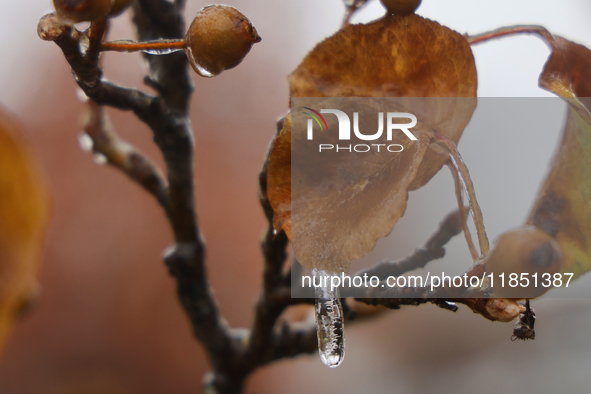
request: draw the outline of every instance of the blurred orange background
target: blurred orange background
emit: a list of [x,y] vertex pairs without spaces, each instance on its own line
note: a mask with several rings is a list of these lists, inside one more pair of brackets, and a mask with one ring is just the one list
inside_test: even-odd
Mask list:
[[[42,291],[38,305],[18,324],[0,361],[0,394],[57,393],[196,393],[209,366],[200,346],[194,339],[160,255],[173,240],[165,217],[154,199],[116,170],[93,163],[92,157],[78,146],[83,105],[76,96],[77,87],[59,48],[36,37],[37,19],[51,8],[48,0],[6,5],[1,17],[0,100],[21,118],[49,179],[53,196],[53,219],[47,240],[40,280]],[[464,308],[454,314],[432,306],[410,307],[347,326],[347,355],[343,365],[333,371],[323,366],[316,355],[282,361],[257,371],[248,382],[246,392],[267,393],[333,392],[455,392],[459,393],[538,392],[586,392],[591,384],[586,361],[591,357],[591,303],[587,300],[546,298],[533,303],[538,315],[537,340],[526,343],[510,343],[512,325],[488,322]],[[207,241],[208,269],[220,309],[232,326],[249,326],[261,281],[262,261],[258,243],[266,222],[257,201],[257,175],[278,119],[288,108],[287,76],[314,43],[337,30],[343,13],[342,1],[227,1],[249,17],[263,38],[240,66],[210,80],[194,75],[195,89],[190,112],[196,139],[196,196],[200,224]],[[542,24],[587,46],[591,45],[591,30],[587,22],[591,9],[587,0],[551,1],[498,1],[478,7],[473,0],[424,0],[420,13],[462,32],[474,33],[517,22]],[[523,221],[546,167],[559,131],[545,141],[544,152],[534,157],[537,173],[518,178],[508,162],[498,166],[466,160],[475,177],[474,182],[489,197],[482,207],[492,236]],[[474,49],[481,77],[479,95],[502,96],[547,95],[536,88],[537,76],[549,51],[535,38],[521,38]],[[454,207],[452,179],[445,173],[424,190],[411,194],[410,210],[388,241],[394,258],[403,256],[425,241],[441,218]],[[105,76],[114,82],[150,91],[142,82],[145,71],[139,54],[107,54],[104,65]],[[130,113],[109,110],[117,132],[161,165],[161,158],[151,139],[151,132]],[[133,38],[127,13],[115,19],[110,38]],[[459,251],[447,257],[467,265],[470,255],[459,236],[450,245]],[[356,20],[368,19],[382,12],[375,0]],[[187,20],[208,2],[197,0],[187,2]],[[478,149],[478,135],[460,145],[460,150]],[[513,199],[508,203],[499,202],[508,194]],[[513,183],[497,186],[496,180]]]

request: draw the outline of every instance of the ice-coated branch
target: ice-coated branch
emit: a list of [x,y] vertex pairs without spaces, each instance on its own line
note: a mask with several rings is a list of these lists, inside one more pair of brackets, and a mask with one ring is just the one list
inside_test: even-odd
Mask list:
[[85,134],[92,140],[92,151],[96,154],[100,154],[104,156],[109,164],[122,171],[156,198],[161,205],[166,208],[168,204],[167,184],[160,171],[152,162],[139,152],[130,144],[120,138],[113,128],[106,113],[105,108],[97,104],[93,100],[89,100],[87,115],[84,127]]
[[467,306],[473,311],[492,321],[511,321],[521,314],[525,313],[525,307],[511,300],[492,298],[490,293],[485,289],[475,289],[467,291],[462,289],[438,288],[434,291],[429,287],[390,287],[385,281],[388,276],[399,276],[416,269],[422,268],[429,262],[443,257],[445,253],[444,247],[451,238],[462,232],[465,217],[459,210],[448,214],[440,224],[439,228],[429,239],[422,248],[416,249],[414,253],[400,261],[384,261],[354,275],[361,276],[377,276],[383,284],[376,287],[367,287],[363,296],[354,298],[356,301],[371,305],[381,305],[391,309],[398,309],[404,305],[411,305],[415,306],[427,303],[431,303],[441,308],[453,311],[458,309],[456,304],[463,304]]
[[441,223],[436,231],[428,240],[423,247],[417,249],[409,256],[397,261],[384,260],[369,268],[355,274],[357,276],[362,276],[365,274],[368,276],[378,276],[380,280],[384,280],[389,276],[399,276],[407,272],[424,267],[431,261],[442,258],[445,254],[444,246],[455,236],[461,232],[463,227],[462,218],[459,211],[454,211],[447,215]]
[[[180,111],[186,115],[193,88],[189,72],[187,56],[182,50],[165,56],[142,54],[149,66],[151,72],[147,78],[148,84],[158,92],[170,109]],[[184,38],[186,30],[183,14],[184,1],[177,2],[141,0],[134,2],[132,7],[134,24],[136,28],[139,41],[147,41],[163,39],[177,39]]]
[[398,309],[404,305],[411,305],[415,306],[427,303],[431,303],[441,308],[453,311],[457,310],[457,303],[466,305],[473,311],[492,321],[510,322],[526,311],[526,307],[510,299],[492,298],[488,290],[475,289],[468,292],[464,290],[440,288],[434,291],[429,287],[383,287],[379,286],[375,288],[367,288],[365,296],[356,298],[354,300],[371,305],[381,305],[391,309]]
[[[62,50],[80,87],[91,100],[86,132],[93,140],[93,149],[140,184],[158,199],[165,209],[175,236],[175,244],[165,253],[165,261],[172,275],[176,278],[179,298],[191,321],[195,335],[206,349],[212,368],[205,381],[206,387],[220,393],[240,392],[247,376],[258,367],[278,359],[315,351],[317,347],[316,329],[313,325],[306,326],[276,325],[279,316],[289,306],[302,303],[313,303],[313,300],[291,298],[289,276],[283,273],[288,241],[284,233],[275,234],[272,225],[273,212],[266,197],[266,164],[261,174],[261,203],[269,220],[269,226],[261,244],[265,260],[264,285],[257,307],[252,330],[228,328],[219,313],[210,289],[205,269],[205,250],[200,234],[195,211],[193,177],[193,140],[187,113],[192,87],[188,73],[186,56],[182,53],[161,56],[145,55],[150,72],[144,81],[158,92],[157,97],[141,91],[122,87],[103,79],[98,59],[102,37],[107,27],[106,22],[95,23],[85,32],[78,32],[73,25],[59,19],[52,13],[40,19],[38,33],[42,39],[55,42]],[[167,168],[168,184],[161,176],[157,168],[118,137],[108,122],[103,105],[131,111],[152,129],[156,143],[162,151]],[[140,40],[182,37],[185,27],[180,13],[184,1],[158,2],[143,0],[133,4],[133,18]]]
[[[176,278],[178,296],[191,321],[194,334],[206,349],[213,369],[219,369],[230,362],[239,339],[231,335],[223,319],[220,315],[212,293],[206,273],[205,262],[205,249],[198,226],[194,198],[193,171],[193,136],[188,117],[189,99],[193,89],[188,70],[188,62],[184,53],[174,53],[167,56],[144,55],[149,67],[151,86],[157,90],[159,95],[151,104],[152,115],[144,113],[140,116],[154,132],[154,140],[162,151],[167,169],[169,185],[169,206],[167,212],[175,237],[176,244],[166,252],[165,261],[172,275]],[[182,38],[185,31],[182,4],[163,1],[140,0],[133,3],[133,19],[140,40],[159,38]]]
[[[61,48],[78,84],[88,97],[100,105],[107,105],[124,110],[131,110],[152,129],[156,143],[163,153],[168,175],[167,199],[164,199],[166,212],[174,234],[175,245],[166,252],[165,261],[172,275],[176,278],[179,298],[191,321],[194,333],[206,349],[214,369],[225,364],[233,355],[233,349],[237,341],[227,328],[217,309],[205,271],[205,249],[201,238],[195,211],[193,180],[193,139],[187,112],[192,87],[187,68],[187,60],[185,54],[154,57],[146,56],[149,65],[151,86],[157,89],[159,96],[149,95],[138,90],[120,87],[103,79],[97,59],[101,40],[106,28],[106,21],[92,23],[90,30],[78,32],[71,23],[62,21],[53,14],[48,14],[41,19],[38,26],[38,34],[43,40],[53,41]],[[140,0],[133,3],[134,18],[140,38],[153,37],[180,38],[183,34],[182,2],[176,2]]]

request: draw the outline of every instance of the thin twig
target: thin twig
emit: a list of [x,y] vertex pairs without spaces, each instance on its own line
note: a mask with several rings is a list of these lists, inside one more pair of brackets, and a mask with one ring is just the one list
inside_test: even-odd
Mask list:
[[85,132],[92,140],[92,151],[96,154],[100,154],[104,156],[109,164],[120,170],[140,185],[157,199],[163,207],[168,207],[168,202],[167,185],[159,169],[154,164],[138,151],[130,144],[119,137],[113,128],[109,120],[104,107],[97,105],[93,100],[89,100],[88,104],[89,106],[87,118],[84,128]]
[[[198,225],[195,206],[193,178],[193,136],[188,117],[189,99],[193,89],[188,72],[188,60],[183,52],[162,56],[145,55],[154,84],[160,87],[158,91],[161,98],[154,101],[158,114],[146,120],[154,133],[154,140],[162,152],[166,164],[169,184],[169,201],[168,216],[174,232],[176,244],[166,254],[165,261],[172,275],[176,278],[178,296],[191,321],[194,333],[206,349],[214,370],[219,369],[233,357],[232,350],[241,339],[231,336],[224,320],[220,315],[212,293],[206,273],[205,262],[205,249]],[[177,4],[164,1],[139,0],[132,3],[133,20],[137,28],[139,40],[144,41],[160,38],[182,38],[185,32],[185,27],[182,11]]]
[[491,31],[471,36],[466,34],[465,36],[467,40],[471,45],[475,45],[493,39],[520,34],[529,34],[538,35],[546,39],[547,43],[553,42],[553,36],[546,28],[536,25],[515,25],[517,26],[504,27]]
[[341,27],[342,28],[350,24],[350,20],[355,12],[357,12],[360,8],[366,4],[368,0],[353,0],[351,4],[352,5],[346,5],[346,10],[344,18]]
[[[475,246],[472,239],[472,236],[468,227],[467,216],[467,210],[460,210],[460,218],[462,225],[464,236],[470,252],[473,262],[479,261],[479,256]],[[464,192],[458,172],[450,161],[447,161],[447,165],[454,181],[454,187],[456,198],[457,203],[459,207],[464,207]]]
[[[284,357],[290,357],[303,352],[314,352],[317,348],[316,328],[312,326],[305,328],[296,329],[287,324],[282,325],[280,332],[274,330],[275,324],[282,313],[288,306],[297,304],[313,302],[313,299],[299,299],[291,297],[290,281],[286,280],[287,275],[282,272],[287,258],[288,239],[284,231],[276,232],[273,226],[273,211],[269,202],[267,192],[267,177],[268,161],[266,160],[260,173],[259,180],[259,199],[268,221],[268,226],[262,242],[264,262],[263,288],[256,307],[255,317],[248,348],[244,357],[249,360],[258,360],[259,366]],[[278,121],[276,135],[280,132],[283,123]],[[276,346],[269,346],[270,340]],[[299,348],[294,346],[295,342],[299,344]]]
[[384,280],[390,276],[399,276],[407,272],[417,269],[425,267],[427,263],[443,257],[445,253],[444,247],[451,239],[462,231],[462,225],[460,211],[454,211],[446,216],[435,233],[430,237],[423,247],[417,249],[409,256],[401,260],[395,261],[385,260],[365,270],[355,273],[355,276],[377,276],[380,280]]
[[460,289],[440,288],[434,291],[427,287],[383,287],[379,286],[375,288],[367,288],[366,297],[359,297],[354,300],[371,305],[381,305],[391,309],[398,309],[405,304],[415,306],[426,303],[431,303],[441,308],[453,311],[457,310],[456,303],[464,304],[470,308],[473,312],[481,315],[489,320],[507,322],[514,320],[521,314],[525,313],[525,306],[518,304],[513,300],[508,299],[490,298],[490,294],[487,290],[479,289],[468,290]]
[[[195,335],[204,346],[215,369],[227,362],[237,341],[230,333],[216,306],[205,271],[205,250],[196,220],[193,186],[193,139],[187,112],[189,99],[192,88],[187,69],[187,60],[184,54],[149,58],[150,72],[155,85],[160,86],[159,96],[152,96],[137,90],[124,88],[104,80],[95,55],[100,49],[100,39],[104,31],[100,24],[91,28],[89,33],[79,33],[72,24],[64,23],[52,13],[42,18],[38,26],[38,32],[41,38],[54,41],[62,50],[72,69],[75,79],[86,95],[100,105],[109,105],[120,109],[131,110],[152,129],[156,143],[162,151],[167,169],[169,188],[166,210],[174,235],[176,244],[167,252],[165,259],[171,273],[176,278],[179,298],[191,321]],[[184,32],[184,25],[180,9],[170,2],[134,1],[134,16],[140,37],[152,37],[181,38]],[[80,41],[87,41],[88,46],[85,52],[81,51]]]
[[418,249],[411,255],[399,261],[384,261],[368,269],[354,274],[358,276],[377,276],[381,282],[375,287],[368,287],[355,290],[366,292],[363,296],[356,295],[355,300],[370,305],[381,305],[391,309],[398,309],[405,304],[415,306],[427,303],[431,303],[441,308],[453,311],[457,310],[456,303],[464,304],[477,313],[492,321],[511,321],[523,312],[523,308],[512,300],[493,298],[486,288],[471,289],[438,287],[434,290],[430,287],[392,287],[387,283],[386,278],[391,276],[395,277],[416,269],[422,268],[429,262],[442,257],[445,253],[443,246],[454,236],[460,233],[463,227],[463,216],[460,211],[454,211],[443,220],[438,229],[429,239],[423,247]]
[[112,51],[128,53],[131,52],[148,51],[168,51],[172,52],[176,50],[181,50],[187,47],[186,41],[184,40],[160,40],[144,42],[139,42],[128,40],[123,40],[107,42],[102,42],[100,48],[101,51]]

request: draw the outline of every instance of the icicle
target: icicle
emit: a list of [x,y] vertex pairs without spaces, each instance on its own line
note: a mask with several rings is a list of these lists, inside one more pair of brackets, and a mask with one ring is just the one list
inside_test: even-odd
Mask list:
[[315,314],[320,358],[325,365],[331,368],[338,367],[344,359],[345,347],[343,313],[338,286],[332,290],[330,277],[336,275],[323,270],[314,269],[312,272],[316,298],[315,307]]

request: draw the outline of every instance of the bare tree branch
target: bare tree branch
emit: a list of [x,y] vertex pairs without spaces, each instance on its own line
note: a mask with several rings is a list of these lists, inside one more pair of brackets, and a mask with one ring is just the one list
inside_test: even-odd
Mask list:
[[355,274],[357,276],[362,276],[366,274],[369,276],[378,276],[380,280],[384,280],[389,276],[399,276],[405,273],[416,269],[425,267],[431,261],[442,258],[445,253],[444,247],[451,239],[462,231],[462,217],[459,211],[454,211],[446,216],[435,233],[430,237],[423,247],[416,249],[413,254],[401,260],[395,261],[384,260],[369,268]]
[[119,137],[113,128],[109,120],[104,107],[97,105],[94,101],[90,100],[86,123],[84,127],[85,132],[92,140],[92,150],[94,153],[101,154],[106,158],[108,163],[123,172],[140,185],[157,199],[162,206],[166,208],[168,204],[167,184],[162,175],[160,170],[151,161],[146,158],[130,144]]
[[[80,34],[72,25],[59,20],[53,13],[41,18],[37,31],[42,39],[54,41],[62,50],[72,69],[75,79],[86,95],[100,105],[108,105],[125,110],[131,110],[152,129],[156,143],[162,151],[166,164],[169,184],[166,211],[174,233],[176,244],[166,252],[165,261],[176,280],[179,297],[191,321],[195,335],[205,347],[215,368],[225,363],[232,354],[230,350],[235,342],[219,313],[210,289],[205,270],[205,251],[197,223],[193,190],[193,139],[187,115],[188,102],[192,88],[187,71],[187,60],[183,53],[149,58],[151,79],[159,89],[160,96],[151,96],[137,90],[123,88],[103,79],[96,54],[106,26],[94,23],[89,31]],[[180,10],[175,3],[143,1],[134,2],[134,16],[140,37],[163,37],[176,38],[182,36],[184,27]],[[88,47],[83,51],[85,43]]]
[[486,289],[440,288],[433,291],[428,287],[397,287],[380,286],[367,288],[365,297],[354,298],[355,300],[370,305],[381,305],[391,309],[398,309],[404,305],[411,305],[415,306],[426,303],[432,303],[439,307],[453,311],[457,310],[456,303],[464,304],[473,311],[492,321],[498,321],[509,322],[526,312],[526,307],[509,299],[494,298],[492,294]]

